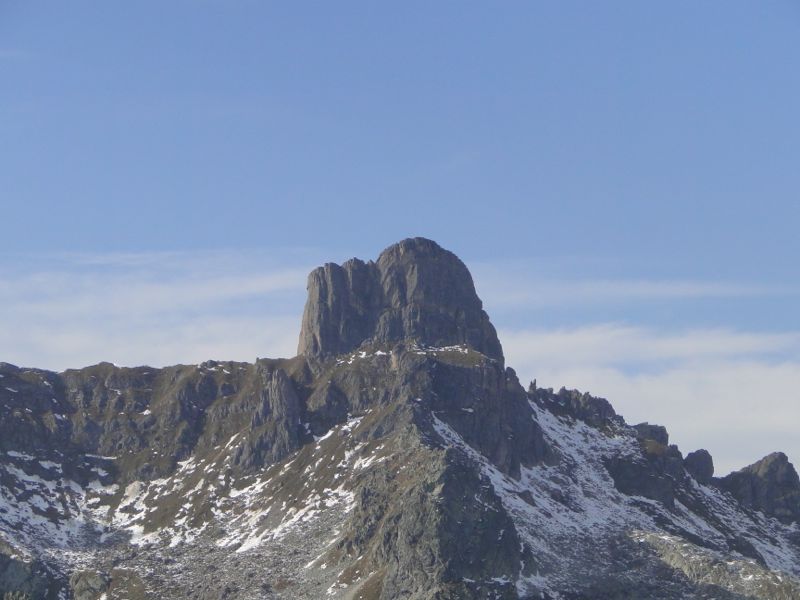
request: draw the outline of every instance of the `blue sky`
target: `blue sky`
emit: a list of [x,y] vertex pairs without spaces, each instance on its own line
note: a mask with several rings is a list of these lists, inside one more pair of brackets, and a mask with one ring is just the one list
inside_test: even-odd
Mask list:
[[293,3],[182,1],[121,3],[0,1],[0,300],[0,360],[59,369],[110,359],[121,364],[189,362],[211,357],[243,359],[293,352],[307,270],[322,261],[375,257],[387,244],[412,235],[430,236],[466,260],[505,345],[510,364],[546,385],[577,387],[607,396],[628,419],[664,422],[684,451],[708,445],[722,468],[733,468],[780,447],[800,462],[800,445],[789,425],[800,418],[800,325],[797,321],[800,191],[800,6],[795,2],[720,2]]

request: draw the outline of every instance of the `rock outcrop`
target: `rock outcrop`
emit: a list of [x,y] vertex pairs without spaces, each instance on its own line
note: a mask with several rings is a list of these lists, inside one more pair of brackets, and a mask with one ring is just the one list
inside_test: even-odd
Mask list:
[[101,597],[108,590],[110,583],[110,578],[105,574],[94,571],[75,571],[70,578],[70,587],[75,600],[96,600]]
[[634,428],[637,432],[638,437],[645,442],[649,441],[665,447],[669,445],[669,436],[665,426],[660,425],[651,424],[646,422],[634,425]]
[[786,523],[800,522],[800,479],[793,465],[788,461],[788,457],[783,452],[776,452],[765,457],[755,463],[719,479],[719,486],[728,491],[745,506],[757,509]]
[[313,271],[308,278],[308,299],[304,312],[298,351],[300,355],[324,358],[351,352],[365,343],[390,346],[402,341],[428,347],[467,346],[495,360],[503,361],[502,350],[495,331],[476,293],[470,273],[459,257],[423,237],[405,240],[386,249],[374,263],[353,259],[341,265],[330,263]]
[[706,449],[700,449],[690,453],[684,458],[684,466],[687,472],[691,474],[698,482],[705,484],[712,481],[714,472],[714,466],[711,454]]

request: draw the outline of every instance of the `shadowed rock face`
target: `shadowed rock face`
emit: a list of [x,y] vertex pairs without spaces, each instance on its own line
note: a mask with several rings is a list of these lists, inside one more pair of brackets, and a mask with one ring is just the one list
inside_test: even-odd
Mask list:
[[713,458],[707,450],[702,449],[689,453],[684,460],[684,467],[699,483],[708,483],[712,480],[714,472]]
[[732,473],[719,480],[719,484],[746,506],[758,509],[785,522],[800,521],[800,478],[785,454],[780,451],[769,455],[737,472]]
[[324,358],[353,351],[364,343],[391,344],[402,341],[410,341],[421,345],[438,347],[463,344],[491,358],[503,361],[501,345],[476,293],[470,273],[458,257],[424,237],[405,240],[384,250],[376,262],[353,259],[341,265],[330,263],[313,271],[308,279],[308,297],[301,330],[298,353],[310,357]]
[[668,446],[669,442],[669,436],[665,427],[661,425],[649,424],[651,423],[644,423],[636,424],[634,426],[640,439],[645,440],[651,440],[663,446]]

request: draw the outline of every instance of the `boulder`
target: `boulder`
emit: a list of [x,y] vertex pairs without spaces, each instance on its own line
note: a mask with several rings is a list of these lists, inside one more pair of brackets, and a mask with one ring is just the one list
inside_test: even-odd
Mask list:
[[108,589],[110,582],[110,578],[106,575],[97,571],[89,570],[81,570],[73,573],[70,577],[70,586],[75,600],[96,600],[102,596]]
[[687,455],[683,462],[685,470],[696,479],[700,483],[706,484],[712,480],[714,472],[713,460],[711,454],[706,449],[699,449]]

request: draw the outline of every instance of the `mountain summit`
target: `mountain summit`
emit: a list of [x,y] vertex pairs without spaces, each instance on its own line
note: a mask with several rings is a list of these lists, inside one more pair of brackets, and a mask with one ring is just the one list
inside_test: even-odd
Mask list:
[[384,250],[375,263],[352,259],[341,265],[329,263],[313,271],[308,278],[308,297],[302,323],[298,353],[310,357],[328,357],[349,352],[366,343],[383,345],[407,342],[430,347],[465,345],[494,359],[503,360],[501,345],[477,294],[469,271],[457,256],[428,239],[415,238],[404,240]]
[[504,364],[502,349],[463,262],[430,240],[415,237],[387,248],[376,261],[327,264],[311,273],[297,357],[244,363],[208,361],[198,365],[122,368],[109,363],[58,373],[0,363],[0,599],[5,600],[280,599],[403,600],[800,599],[800,479],[785,454],[775,453],[725,478],[714,477],[713,457],[702,448],[684,456],[660,424],[628,425],[606,400],[566,389],[523,388],[513,370]]

